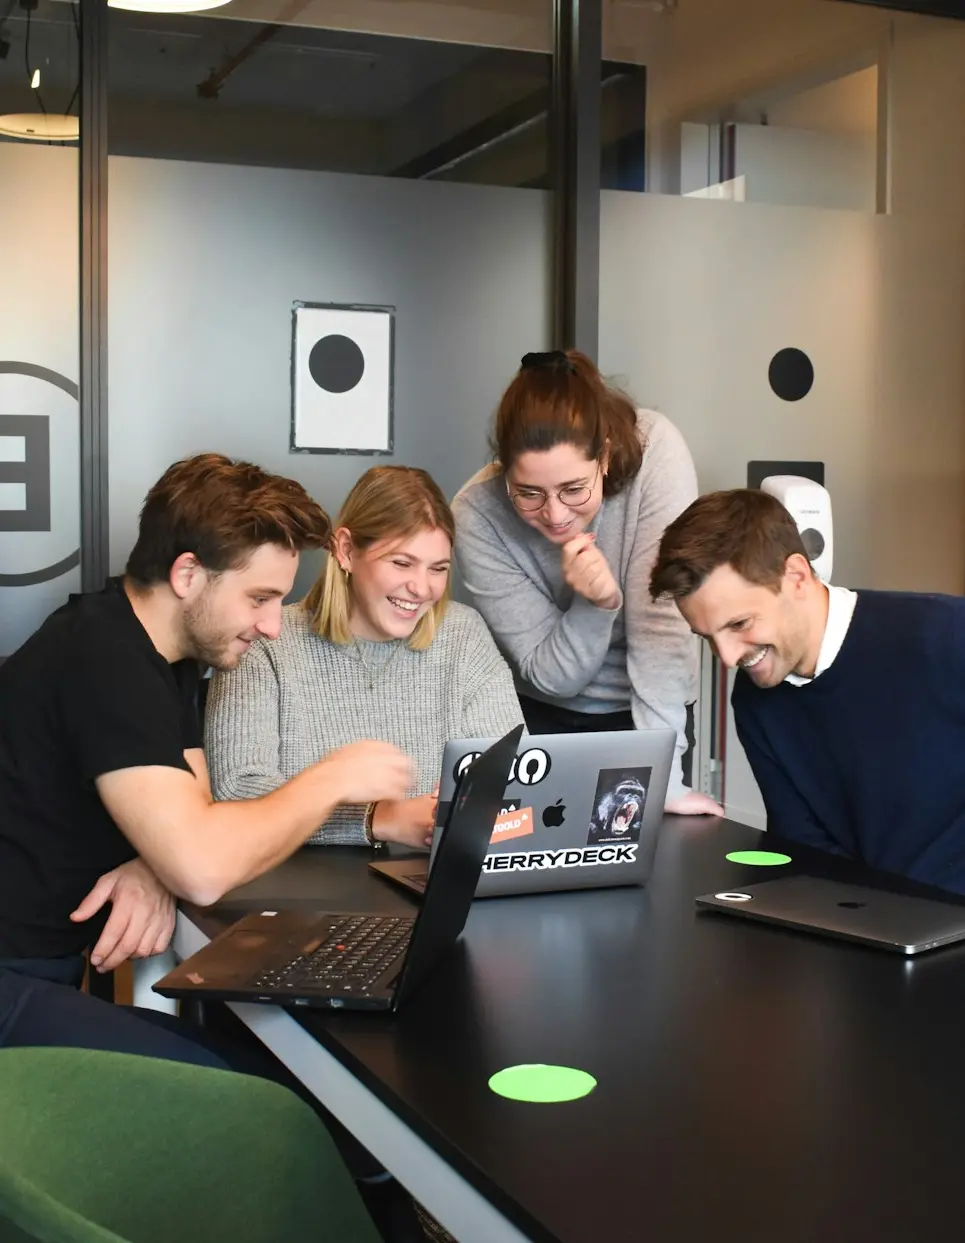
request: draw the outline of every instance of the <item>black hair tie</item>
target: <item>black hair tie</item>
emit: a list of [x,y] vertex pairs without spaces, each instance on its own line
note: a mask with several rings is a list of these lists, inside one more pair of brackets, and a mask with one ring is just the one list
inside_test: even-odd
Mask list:
[[573,364],[564,351],[560,350],[553,350],[546,352],[531,352],[524,355],[521,361],[520,370],[539,368],[550,370],[558,370],[573,373],[575,369]]

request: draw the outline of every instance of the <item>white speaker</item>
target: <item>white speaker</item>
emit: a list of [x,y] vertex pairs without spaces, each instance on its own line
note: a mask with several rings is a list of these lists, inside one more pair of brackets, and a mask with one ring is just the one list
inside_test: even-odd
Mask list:
[[824,582],[830,582],[833,562],[833,536],[831,500],[829,492],[821,485],[803,476],[787,475],[771,475],[762,480],[761,489],[777,498],[791,514],[800,532],[808,557],[817,576]]

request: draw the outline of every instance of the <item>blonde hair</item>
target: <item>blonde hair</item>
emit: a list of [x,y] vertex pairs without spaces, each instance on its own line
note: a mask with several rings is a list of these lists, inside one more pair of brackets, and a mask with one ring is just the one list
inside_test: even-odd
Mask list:
[[[453,515],[439,487],[425,470],[403,466],[376,466],[365,472],[350,491],[333,525],[334,529],[348,528],[355,548],[362,551],[381,541],[407,538],[425,529],[441,529],[453,544],[455,532]],[[330,547],[321,574],[302,603],[310,616],[312,628],[321,637],[341,645],[352,642],[349,620],[352,600],[350,575],[343,571]],[[445,614],[450,596],[448,580],[443,595],[419,621],[408,641],[408,648],[423,651],[429,647]]]

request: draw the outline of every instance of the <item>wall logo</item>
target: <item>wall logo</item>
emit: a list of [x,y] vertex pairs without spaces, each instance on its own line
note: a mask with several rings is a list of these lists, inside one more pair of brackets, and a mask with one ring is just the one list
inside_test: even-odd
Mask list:
[[[33,532],[49,532],[51,528],[50,426],[48,416],[0,412],[0,533]],[[59,561],[22,573],[0,573],[0,587],[30,586],[55,579],[75,568],[81,562],[79,549]],[[66,377],[52,370],[29,363],[0,361],[0,375],[21,375],[53,385],[77,401],[79,397],[78,386]]]

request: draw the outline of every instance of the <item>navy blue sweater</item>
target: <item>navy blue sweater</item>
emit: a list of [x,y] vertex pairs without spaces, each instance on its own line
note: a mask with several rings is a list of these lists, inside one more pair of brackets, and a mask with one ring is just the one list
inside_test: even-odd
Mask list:
[[746,674],[738,672],[732,698],[737,730],[765,802],[769,827],[785,837],[926,883],[965,894],[965,599],[948,596],[860,591],[846,639],[831,666],[812,682],[798,687],[785,683],[770,689],[757,688]]

